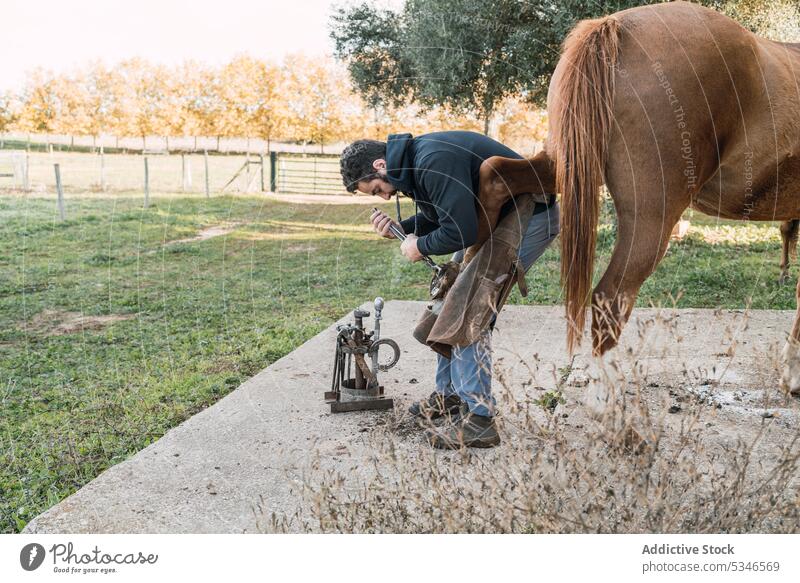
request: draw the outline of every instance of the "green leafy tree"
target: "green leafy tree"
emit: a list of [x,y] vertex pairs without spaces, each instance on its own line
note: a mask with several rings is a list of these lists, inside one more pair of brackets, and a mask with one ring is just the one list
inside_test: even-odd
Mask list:
[[335,43],[335,55],[345,61],[353,84],[368,104],[374,107],[385,105],[398,107],[405,104],[414,86],[412,65],[406,55],[404,36],[406,27],[404,13],[379,9],[374,2],[364,1],[358,5],[335,8],[330,25],[330,34]]
[[335,55],[346,62],[352,80],[372,106],[380,103],[397,106],[408,100],[416,101],[426,107],[441,105],[458,112],[468,112],[483,119],[485,133],[496,109],[509,95],[520,94],[530,101],[542,104],[565,36],[579,19],[594,17],[638,5],[655,3],[656,0],[499,0],[491,2],[480,0],[409,0],[396,12],[386,11],[376,2],[367,0],[359,4],[340,7],[335,10],[331,23],[331,35],[335,44]]
[[706,3],[735,19],[747,28],[760,35],[773,40],[785,42],[800,42],[800,6],[796,0],[707,0]]

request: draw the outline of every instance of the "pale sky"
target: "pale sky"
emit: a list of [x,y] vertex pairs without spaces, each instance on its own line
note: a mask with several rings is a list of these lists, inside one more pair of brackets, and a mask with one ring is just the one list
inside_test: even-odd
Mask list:
[[0,90],[19,89],[28,70],[41,66],[56,72],[68,71],[98,58],[110,64],[136,55],[157,63],[174,64],[189,58],[216,65],[239,53],[278,60],[288,53],[331,54],[333,46],[328,36],[328,20],[333,5],[340,5],[348,0],[75,0],[0,0],[0,18],[3,22],[2,45],[0,52]]

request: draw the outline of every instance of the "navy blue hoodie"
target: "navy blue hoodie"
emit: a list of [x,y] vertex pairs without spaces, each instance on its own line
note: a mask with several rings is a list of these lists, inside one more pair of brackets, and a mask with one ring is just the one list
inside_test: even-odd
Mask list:
[[[476,242],[478,225],[476,204],[479,185],[479,169],[482,162],[492,156],[521,159],[520,155],[504,145],[479,133],[464,131],[443,131],[412,137],[409,133],[388,135],[386,161],[387,180],[396,188],[416,201],[419,213],[400,222],[406,233],[416,232],[419,237],[418,250],[425,255],[444,255],[469,247]],[[546,205],[537,203],[534,213],[545,211]]]

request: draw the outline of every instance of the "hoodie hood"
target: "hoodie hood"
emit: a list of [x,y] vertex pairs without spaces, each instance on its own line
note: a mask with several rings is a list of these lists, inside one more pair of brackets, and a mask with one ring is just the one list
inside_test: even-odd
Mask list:
[[414,172],[414,149],[413,138],[410,133],[402,133],[398,134],[390,134],[387,139],[386,158],[386,165],[387,179],[395,188],[408,195],[412,194],[416,187]]

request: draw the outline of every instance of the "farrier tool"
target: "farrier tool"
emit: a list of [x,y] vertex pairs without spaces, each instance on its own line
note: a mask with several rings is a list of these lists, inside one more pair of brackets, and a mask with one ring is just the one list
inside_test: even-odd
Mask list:
[[[401,241],[405,241],[406,237],[405,233],[397,227],[395,223],[390,222],[389,226],[389,230],[395,238]],[[442,267],[436,263],[433,259],[426,255],[422,255],[424,262],[438,275],[441,273]],[[373,207],[373,212],[381,212],[377,207]]]
[[[430,257],[423,254],[422,261],[433,270],[434,274],[431,281],[429,291],[432,299],[440,299],[452,284],[459,271],[459,264],[452,262],[448,262],[444,264],[438,264]],[[401,241],[405,241],[407,235],[393,223],[390,223],[389,230],[395,238]],[[373,211],[379,212],[379,208],[373,207]]]
[[[378,381],[378,371],[386,372],[399,361],[400,351],[396,342],[388,338],[380,338],[380,325],[384,303],[383,298],[377,297],[374,302],[375,314],[374,330],[368,334],[364,327],[364,318],[371,316],[369,311],[357,309],[353,312],[355,324],[346,324],[337,326],[336,349],[331,390],[325,393],[325,400],[330,403],[332,413],[362,410],[391,409],[393,405],[393,399],[384,397],[384,389]],[[381,348],[391,355],[390,360],[381,364],[379,358]],[[355,362],[354,377],[350,374]],[[367,363],[368,356],[372,366]]]

